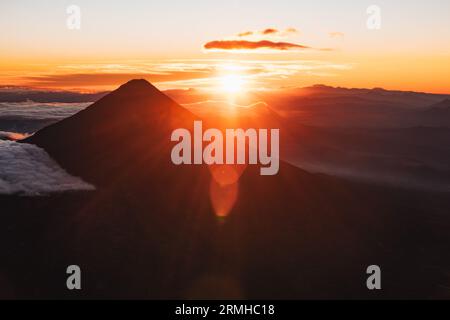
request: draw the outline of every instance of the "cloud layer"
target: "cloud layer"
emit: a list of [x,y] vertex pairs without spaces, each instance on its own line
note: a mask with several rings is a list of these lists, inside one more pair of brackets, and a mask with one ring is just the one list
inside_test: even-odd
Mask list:
[[[291,86],[304,81],[303,76],[313,76],[322,77],[353,68],[353,63],[337,63],[320,60],[306,60],[260,59],[252,60],[244,59],[240,60],[236,59],[210,57],[203,59],[171,59],[156,61],[144,61],[111,65],[99,63],[72,65],[62,65],[57,68],[65,73],[49,74],[34,78],[33,85],[55,88],[74,88],[88,90],[95,90],[99,86],[106,90],[116,89],[120,85],[134,78],[144,78],[157,86],[160,90],[193,88],[202,89],[214,89],[215,78],[231,71],[223,68],[234,64],[238,69],[234,71],[243,75],[252,77],[251,82],[261,88],[271,89],[287,85]],[[292,45],[288,45],[289,50],[258,49],[254,50],[235,50],[240,53],[278,53],[282,54],[288,52],[314,52],[320,50],[315,48],[303,49]],[[20,132],[13,128],[8,129],[0,125],[0,130]],[[24,101],[28,98],[28,94],[24,93],[19,101]],[[322,80],[318,79],[307,84],[322,83]],[[29,84],[30,78],[28,76],[21,79]],[[80,76],[80,69],[90,76]],[[159,74],[156,78],[152,76],[146,77],[150,74]],[[207,51],[222,51],[218,49],[206,50]],[[103,77],[108,70],[109,76]],[[249,47],[248,42],[244,46]],[[227,52],[234,51],[221,50]]]
[[20,143],[0,140],[0,194],[16,194],[32,196],[49,194],[49,193],[70,191],[83,190],[95,190],[93,186],[83,181],[79,178],[71,176],[66,172],[42,149],[34,145]]
[[91,103],[37,103],[30,101],[29,102],[11,103],[0,103],[0,120],[61,120],[78,112],[87,107]]
[[87,107],[91,103],[46,103],[22,102],[20,103],[0,103],[0,131],[4,132],[0,134],[0,140],[17,140],[21,138],[19,134],[28,134],[33,133],[46,126],[68,117],[78,112]]

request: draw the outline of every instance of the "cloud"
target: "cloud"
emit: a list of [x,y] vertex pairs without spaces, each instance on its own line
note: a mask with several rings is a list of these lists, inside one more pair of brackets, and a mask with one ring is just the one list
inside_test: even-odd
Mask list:
[[256,50],[261,49],[281,51],[294,50],[299,50],[310,49],[310,47],[298,44],[291,43],[285,42],[274,42],[266,40],[257,41],[235,40],[219,40],[215,41],[212,41],[205,44],[204,47],[207,50],[219,50],[223,51],[234,50]]
[[289,28],[285,30],[285,32],[290,33],[299,33],[299,31],[297,29],[293,28]]
[[[82,88],[86,91],[91,90],[98,90],[99,86],[104,90],[114,89],[123,83],[134,78],[145,78],[157,86],[160,90],[189,88],[206,89],[214,88],[211,84],[216,77],[231,72],[235,72],[247,77],[252,76],[261,80],[256,85],[261,88],[272,88],[276,85],[274,81],[279,81],[280,77],[284,77],[282,86],[289,85],[287,77],[303,74],[305,70],[316,69],[334,69],[334,64],[326,61],[298,60],[284,60],[266,59],[256,60],[228,59],[212,58],[180,59],[167,59],[156,61],[122,62],[123,64],[100,63],[60,65],[56,74],[45,74],[41,77],[33,77],[33,82],[37,85],[44,87],[65,88]],[[236,50],[240,53],[246,53],[253,52],[257,53],[266,52],[275,53],[298,52],[299,48],[294,48],[288,51],[268,49],[250,50]],[[4,131],[21,132],[35,132],[33,131],[22,131],[12,126],[6,129],[0,122],[0,129]],[[24,93],[19,100],[24,102],[27,98],[36,101],[34,96]],[[31,78],[24,76],[21,81],[30,85]],[[238,70],[225,69],[231,65],[238,68]],[[321,49],[311,48],[307,51],[317,52]],[[144,76],[148,74],[154,74],[154,78]],[[293,78],[292,81],[296,82],[301,80]],[[51,100],[55,101],[72,101],[70,100]],[[18,104],[15,109],[22,108]],[[213,52],[214,50],[204,50],[208,52]],[[342,67],[348,69],[345,63]],[[121,69],[124,73],[118,73]]]
[[12,86],[0,86],[0,102],[24,102],[31,101],[45,103],[59,102],[62,103],[79,103],[96,101],[108,93],[105,91],[94,93],[57,90],[39,89],[30,87]]
[[[330,61],[297,59],[295,60],[267,60],[263,59],[259,60],[234,60],[233,65],[237,72],[248,81],[247,91],[266,89],[272,89],[289,86],[295,83],[303,81],[301,77],[311,75],[307,73],[311,71],[332,73],[338,75],[353,68],[353,64],[349,63],[335,63]],[[220,87],[220,76],[229,72],[228,66],[230,65],[230,59],[197,59],[191,63],[207,64],[212,71],[211,74],[201,79],[193,79],[163,83],[167,89],[177,89],[194,88],[208,91]],[[201,95],[196,91],[187,91],[182,91],[187,95]],[[178,95],[175,100],[179,102]],[[189,101],[198,101],[190,99]]]
[[237,36],[241,38],[245,37],[258,36],[283,37],[287,37],[299,33],[297,29],[293,28],[288,28],[284,30],[280,30],[275,28],[266,28],[266,29],[258,31],[248,31],[240,33]]
[[279,33],[279,31],[277,29],[269,28],[262,31],[263,36],[264,35],[270,35]]
[[242,52],[259,50],[260,51],[277,51],[300,50],[311,49],[319,51],[332,51],[332,49],[324,48],[326,49],[314,48],[304,45],[291,42],[278,42],[274,40],[277,38],[285,38],[300,32],[294,28],[289,28],[282,30],[274,28],[267,28],[259,31],[247,31],[240,33],[233,37],[229,37],[224,39],[207,42],[204,46],[204,49],[210,51],[238,51]]
[[[173,81],[178,81],[203,78],[212,72],[208,64],[196,63],[186,63],[182,60],[169,59],[158,61],[127,61],[120,63],[103,63],[97,62],[91,63],[71,64],[59,65],[48,73],[27,75],[17,77],[15,83],[21,86],[26,86],[30,88],[40,88],[39,92],[54,90],[59,90],[59,95],[53,94],[52,99],[58,96],[58,100],[50,100],[53,101],[79,102],[90,101],[95,101],[99,99],[99,94],[93,94],[87,95],[86,92],[91,92],[108,91],[116,88],[132,79],[138,79],[143,78],[155,84]],[[17,99],[18,92],[10,94],[6,91],[11,91],[11,87],[3,90],[0,86],[0,101],[24,101],[23,96],[28,94],[23,92],[21,99]],[[45,102],[49,97],[35,94],[38,96],[35,101]],[[76,91],[84,93],[83,97],[77,96],[72,92],[60,90],[67,90]],[[69,97],[61,97],[65,91]],[[94,100],[85,100],[90,97],[95,98]],[[16,99],[11,100],[11,96]]]
[[154,83],[187,79],[203,77],[208,70],[198,70],[180,71],[174,70],[172,71],[155,71],[151,73],[132,73],[110,72],[106,73],[102,72],[98,73],[81,73],[55,74],[39,76],[35,76],[23,78],[27,85],[31,86],[46,87],[51,87],[80,88],[85,87],[87,82],[92,86],[117,86],[126,82],[131,79],[142,78]]
[[0,130],[7,133],[0,135],[0,139],[16,140],[21,138],[16,134],[18,133],[24,134],[36,132],[44,127],[70,116],[86,108],[91,103],[38,103],[30,101],[25,102],[11,103],[0,103]]
[[240,37],[245,37],[254,35],[254,32],[252,31],[246,31],[248,32],[243,32],[238,34],[237,36]]
[[61,120],[70,116],[82,110],[92,103],[39,103],[31,101],[25,102],[15,102],[7,103],[9,102],[0,103],[0,121],[5,120]]
[[95,187],[85,182],[79,178],[71,176],[65,171],[42,149],[34,145],[8,141],[0,141],[0,194],[16,194],[32,196],[43,195],[56,192],[76,191],[87,190],[94,190]]

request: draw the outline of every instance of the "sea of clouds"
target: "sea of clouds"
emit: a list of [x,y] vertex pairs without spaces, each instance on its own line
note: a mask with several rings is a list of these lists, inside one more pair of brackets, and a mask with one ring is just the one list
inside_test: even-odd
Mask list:
[[75,191],[86,190],[94,190],[95,187],[85,182],[79,178],[72,176],[63,169],[42,149],[34,145],[9,141],[0,141],[0,194],[15,194],[31,196],[44,195],[55,192]]
[[11,137],[16,140],[21,138],[20,134],[27,136],[43,128],[44,127],[68,117],[86,108],[91,103],[38,103],[30,101],[17,103],[13,102],[4,102],[0,103],[0,132],[0,140],[11,140]]
[[20,103],[4,102],[0,103],[0,119],[21,120],[61,120],[70,116],[86,108],[91,103],[39,103],[31,101],[26,102],[18,102]]
[[60,192],[82,190],[94,190],[93,186],[76,177],[71,176],[62,168],[42,149],[34,145],[15,142],[26,137],[45,126],[68,117],[86,108],[91,103],[39,103],[28,101],[26,102],[14,103],[6,102],[0,103],[0,194],[43,195],[55,192]]

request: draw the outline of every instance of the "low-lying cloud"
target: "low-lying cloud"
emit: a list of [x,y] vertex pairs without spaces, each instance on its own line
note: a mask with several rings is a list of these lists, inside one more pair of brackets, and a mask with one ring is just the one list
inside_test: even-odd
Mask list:
[[[66,118],[86,108],[91,103],[37,103],[30,101],[26,102],[14,103],[0,103],[0,131],[7,132],[10,134],[4,133],[0,135],[0,139],[6,139],[11,140],[12,133],[23,134],[30,134],[35,132],[50,124],[51,124]],[[13,140],[17,140],[21,138],[16,136]]]
[[29,102],[9,103],[0,103],[0,120],[61,120],[78,112],[87,107],[91,103],[38,103],[30,101]]
[[31,196],[44,195],[51,193],[58,192],[89,190],[94,190],[95,187],[85,182],[79,178],[71,176],[64,170],[42,149],[34,145],[21,143],[10,141],[0,141],[0,194],[15,194]]
[[42,103],[84,103],[97,101],[108,93],[107,91],[95,92],[90,93],[86,92],[55,90],[41,89],[29,87],[17,86],[0,86],[0,102],[15,102],[15,103],[32,101]]

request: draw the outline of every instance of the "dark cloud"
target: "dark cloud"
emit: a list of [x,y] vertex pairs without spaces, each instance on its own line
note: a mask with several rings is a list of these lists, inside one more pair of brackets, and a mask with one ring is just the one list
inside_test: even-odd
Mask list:
[[266,29],[261,32],[263,35],[267,35],[278,34],[279,32],[279,30],[271,28],[267,28],[269,29]]
[[285,51],[290,50],[299,50],[310,49],[310,47],[298,44],[291,43],[285,42],[274,42],[266,40],[258,41],[232,40],[220,40],[218,41],[212,41],[205,44],[204,47],[207,50],[251,50],[264,49]]

